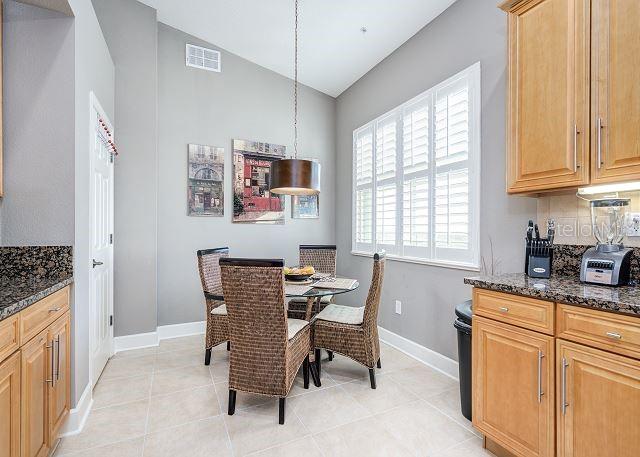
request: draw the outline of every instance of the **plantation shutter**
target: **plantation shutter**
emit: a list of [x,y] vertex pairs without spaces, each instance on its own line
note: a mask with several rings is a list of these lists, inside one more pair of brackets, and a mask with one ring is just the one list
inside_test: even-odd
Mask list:
[[477,268],[479,262],[479,239],[478,218],[480,155],[480,64],[475,64],[354,132],[354,219],[353,248],[360,253],[371,253],[384,249],[394,258],[435,264]]

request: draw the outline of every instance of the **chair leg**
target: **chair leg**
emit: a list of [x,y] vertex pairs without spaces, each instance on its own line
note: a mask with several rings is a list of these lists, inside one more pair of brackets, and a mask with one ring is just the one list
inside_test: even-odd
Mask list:
[[381,358],[379,358],[377,362],[377,368],[380,369],[382,368],[381,363]]
[[230,351],[230,341],[227,341],[227,351]]
[[235,411],[236,397],[237,392],[234,390],[229,389],[229,396],[228,411],[228,415],[233,415]]
[[279,401],[279,424],[281,424],[281,425],[285,423],[285,402],[286,398],[280,398]]
[[369,369],[369,374],[371,386],[372,389],[376,389],[375,370],[372,368]]
[[315,350],[315,360],[317,375],[320,380],[321,377],[321,349],[317,348]]
[[307,389],[309,388],[309,356],[307,353],[307,355],[303,362],[303,370],[304,388]]
[[327,351],[328,355],[328,360],[331,361],[332,361],[334,356],[333,351]]
[[210,365],[211,357],[212,353],[212,349],[210,348],[206,348],[205,353],[205,365]]

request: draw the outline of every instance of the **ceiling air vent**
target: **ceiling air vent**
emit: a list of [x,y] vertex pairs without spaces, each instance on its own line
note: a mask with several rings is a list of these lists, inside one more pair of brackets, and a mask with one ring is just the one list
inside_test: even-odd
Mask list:
[[219,51],[214,50],[190,44],[186,44],[186,66],[193,67],[209,71],[220,72],[221,70],[221,55]]

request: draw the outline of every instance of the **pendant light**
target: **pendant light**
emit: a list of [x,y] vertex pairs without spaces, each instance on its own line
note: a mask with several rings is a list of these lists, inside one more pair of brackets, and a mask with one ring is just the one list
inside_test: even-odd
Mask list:
[[283,159],[272,162],[271,167],[271,185],[270,192],[275,194],[290,195],[316,195],[320,193],[320,174],[321,168],[319,163],[310,160],[300,159],[297,158],[297,143],[298,137],[297,126],[298,104],[298,0],[295,0],[295,34],[294,83],[294,157],[291,159]]

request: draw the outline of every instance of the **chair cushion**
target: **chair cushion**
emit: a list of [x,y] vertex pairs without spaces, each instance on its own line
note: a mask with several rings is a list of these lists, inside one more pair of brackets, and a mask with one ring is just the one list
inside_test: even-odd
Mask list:
[[226,303],[212,309],[211,314],[214,315],[227,315]]
[[287,319],[288,329],[288,339],[290,340],[294,338],[297,333],[306,327],[309,323],[308,321],[299,319],[289,318]]
[[326,321],[346,324],[359,325],[363,323],[364,311],[364,307],[353,307],[334,304],[330,304],[316,316],[316,319]]
[[[291,302],[300,303],[307,303],[307,298],[303,297],[294,297],[290,299]],[[331,295],[321,296],[321,304],[330,303],[331,300],[333,296]]]

